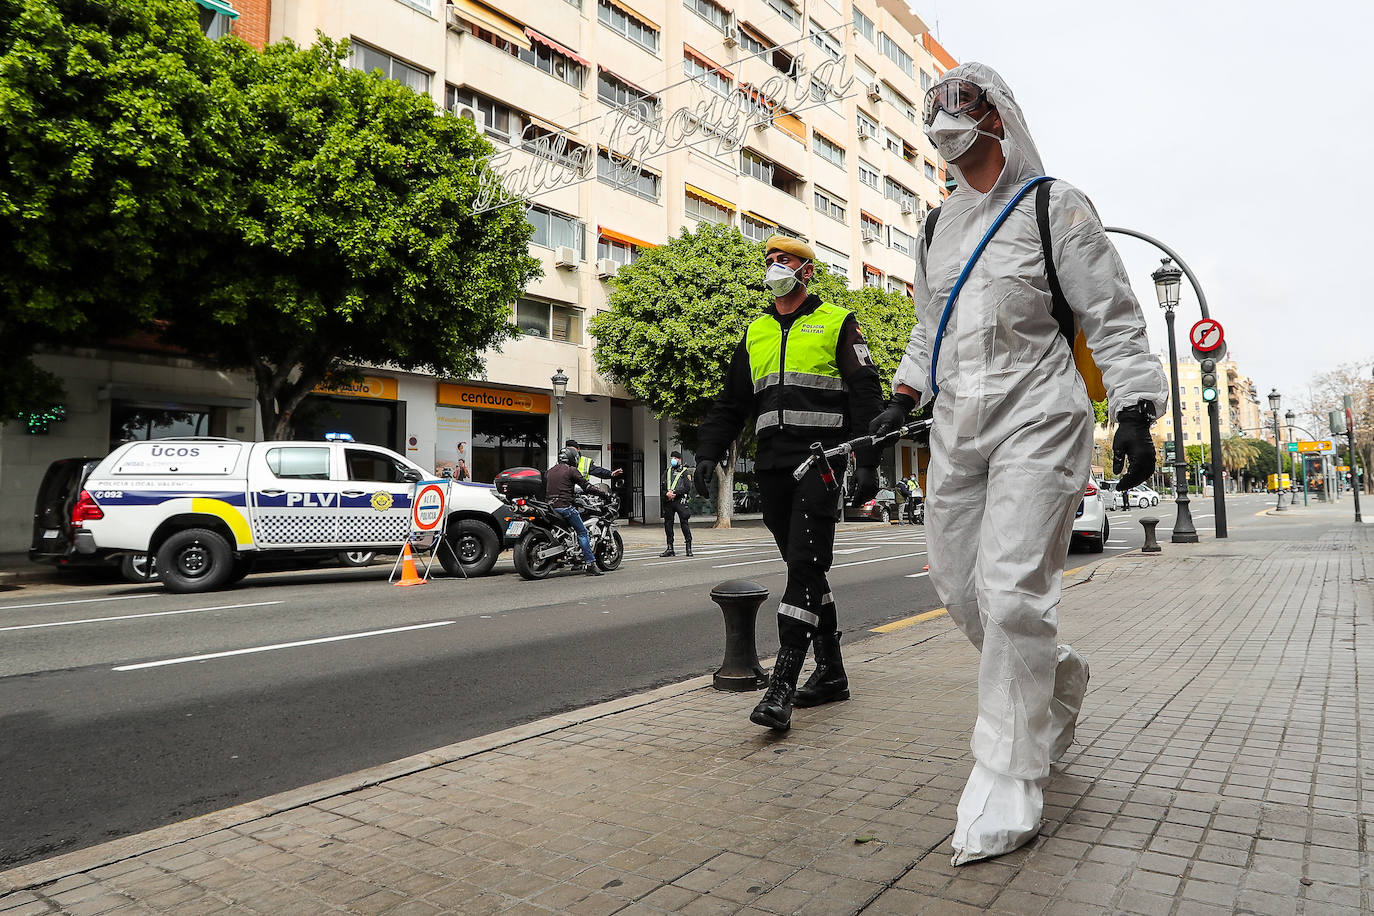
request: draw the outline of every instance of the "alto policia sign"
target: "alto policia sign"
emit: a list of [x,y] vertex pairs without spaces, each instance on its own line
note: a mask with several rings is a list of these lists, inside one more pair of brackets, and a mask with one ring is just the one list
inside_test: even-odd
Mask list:
[[[480,185],[472,205],[476,213],[511,204],[527,205],[532,198],[601,177],[617,185],[634,186],[647,163],[681,149],[703,146],[714,155],[733,155],[745,142],[751,129],[765,129],[790,115],[847,98],[857,78],[846,70],[846,60],[825,57],[812,68],[798,54],[790,77],[778,73],[757,84],[741,83],[725,96],[708,86],[707,78],[726,68],[717,66],[653,92],[639,90],[640,97],[615,106],[602,99],[609,111],[566,128],[545,124],[527,126],[521,136],[474,163],[473,172]],[[680,86],[688,86],[693,100],[667,113],[663,109],[661,95]],[[811,35],[738,58],[734,67],[749,59],[770,57],[775,50],[812,41]],[[818,32],[822,34],[853,28],[849,23]],[[878,92],[878,86],[863,88]]]

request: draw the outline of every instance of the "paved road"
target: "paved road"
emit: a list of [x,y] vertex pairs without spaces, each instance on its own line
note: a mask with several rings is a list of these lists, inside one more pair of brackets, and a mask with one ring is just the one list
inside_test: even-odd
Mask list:
[[[622,570],[599,580],[569,575],[531,584],[518,578],[507,558],[491,577],[401,590],[386,584],[386,568],[250,576],[239,588],[203,596],[174,596],[157,586],[38,587],[0,598],[0,730],[0,766],[8,808],[0,822],[0,866],[9,866],[103,841],[595,702],[712,671],[719,663],[723,638],[719,613],[706,596],[711,586],[727,578],[750,578],[780,593],[783,567],[770,540],[758,530],[700,543],[696,558],[658,559],[658,547],[631,547]],[[926,549],[924,528],[849,524],[839,535],[832,582],[840,599],[841,626],[853,634],[939,605],[923,570]],[[1171,503],[1155,509],[1113,513],[1108,555],[1140,546],[1139,515],[1173,516]],[[1244,523],[1267,503],[1249,496],[1236,501],[1231,524]],[[758,630],[761,655],[772,655],[777,638],[765,607]],[[1199,506],[1198,527],[1208,537],[1211,512]],[[1098,555],[1074,555],[1070,568]]]

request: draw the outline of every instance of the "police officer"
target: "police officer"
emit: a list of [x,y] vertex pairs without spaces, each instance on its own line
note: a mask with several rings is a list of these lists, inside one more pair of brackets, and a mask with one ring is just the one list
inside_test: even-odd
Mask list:
[[582,446],[574,439],[570,438],[565,441],[565,448],[571,448],[579,450],[577,469],[580,474],[587,478],[595,477],[603,479],[611,479],[620,477],[623,472],[620,468],[610,470],[595,464],[590,456],[581,452]]
[[[776,302],[751,323],[729,364],[723,390],[699,429],[695,485],[702,496],[745,422],[752,417],[758,442],[755,464],[764,520],[787,564],[787,581],[778,610],[780,648],[767,691],[751,715],[751,722],[778,730],[790,728],[791,710],[849,698],[849,688],[840,653],[835,604],[826,576],[832,562],[838,500],[826,487],[818,468],[797,482],[791,473],[809,454],[810,444],[818,440],[828,447],[867,433],[869,421],[883,408],[879,376],[854,314],[806,292],[814,270],[815,251],[806,243],[786,236],[772,236],[765,245],[767,269],[765,281]],[[856,453],[854,499],[862,503],[877,494],[877,452],[871,449]],[[801,690],[796,687],[801,666],[814,639],[816,669]],[[846,464],[841,458],[832,470],[841,475]]]
[[690,526],[689,483],[685,478],[686,471],[682,464],[682,457],[680,451],[673,451],[670,455],[669,465],[664,478],[663,512],[666,540],[666,548],[661,557],[675,557],[674,542],[674,517],[678,519],[681,526],[685,543],[685,550],[688,557],[692,556],[692,534]]

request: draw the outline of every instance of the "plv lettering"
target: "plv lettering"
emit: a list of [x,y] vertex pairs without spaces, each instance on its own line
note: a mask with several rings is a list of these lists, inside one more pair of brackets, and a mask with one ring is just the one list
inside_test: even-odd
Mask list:
[[337,494],[319,493],[288,493],[286,502],[287,506],[297,506],[307,508],[319,508],[330,507],[336,504]]

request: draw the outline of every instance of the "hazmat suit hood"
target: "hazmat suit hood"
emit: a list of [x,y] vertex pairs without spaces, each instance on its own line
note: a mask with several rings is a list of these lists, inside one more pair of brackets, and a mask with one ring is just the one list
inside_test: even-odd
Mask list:
[[[990,103],[997,109],[1004,127],[1003,151],[1007,161],[1001,175],[988,196],[1000,197],[1004,191],[1009,195],[1031,178],[1046,174],[1037,148],[1029,132],[1024,115],[1005,80],[989,66],[976,62],[967,62],[954,67],[945,73],[940,82],[957,78],[968,80],[984,90]],[[958,166],[951,162],[946,165],[960,185],[951,197],[967,195],[984,197],[969,187]]]

